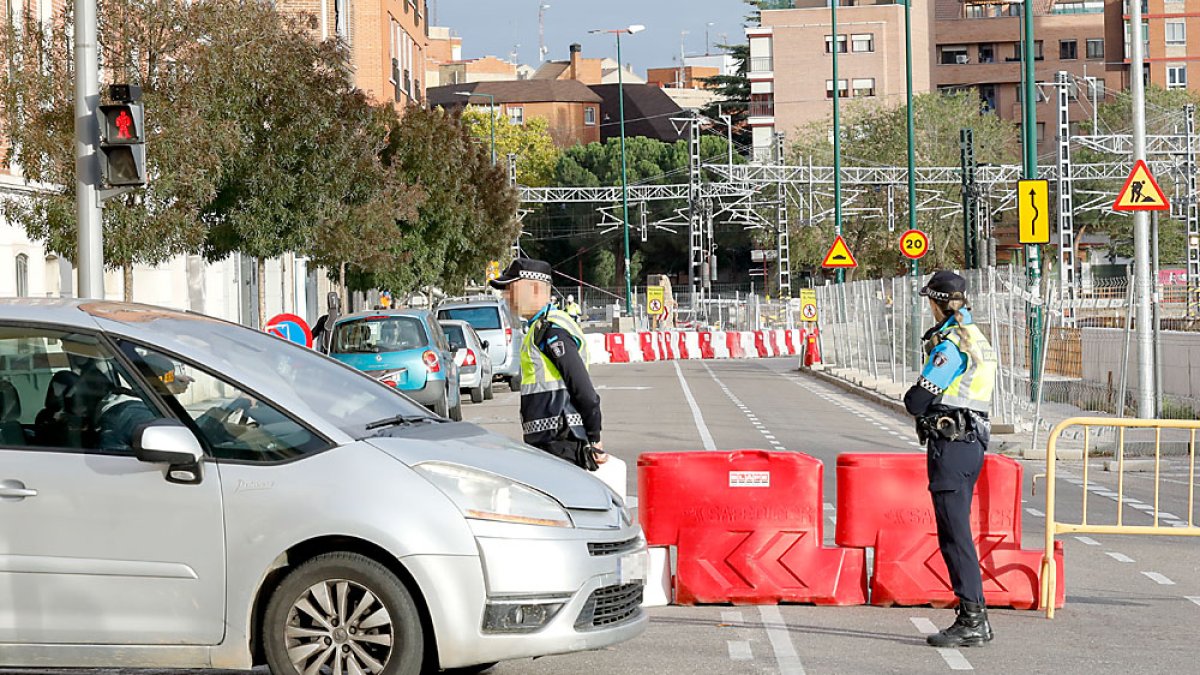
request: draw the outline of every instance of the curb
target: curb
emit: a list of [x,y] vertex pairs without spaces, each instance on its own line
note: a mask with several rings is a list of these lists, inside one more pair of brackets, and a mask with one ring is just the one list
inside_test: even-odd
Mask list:
[[797,368],[800,373],[836,387],[905,417],[910,417],[902,402],[891,399],[822,371],[814,370],[810,368]]

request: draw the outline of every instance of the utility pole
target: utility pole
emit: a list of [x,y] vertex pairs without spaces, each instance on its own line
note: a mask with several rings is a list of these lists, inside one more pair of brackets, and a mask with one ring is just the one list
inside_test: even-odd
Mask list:
[[79,298],[104,299],[104,272],[102,210],[100,198],[99,142],[99,130],[96,113],[99,102],[97,26],[97,0],[76,0],[74,21],[75,59],[75,109],[76,189],[78,291]]
[[[832,70],[833,132],[834,176],[835,228],[835,234],[840,237],[842,233],[842,205],[841,182],[840,121],[840,101],[841,91],[839,79],[838,58],[840,48],[839,43],[837,16],[837,10],[840,0],[830,0],[830,7],[832,35],[831,44]],[[836,270],[836,281],[841,284],[844,280],[844,271],[841,267]]]
[[974,149],[973,129],[963,127],[960,131],[960,147],[961,185],[963,209],[963,228],[964,268],[974,269],[979,267],[977,251],[978,207],[977,208],[978,192],[976,181],[976,163]]
[[[1137,355],[1139,386],[1137,401],[1138,416],[1144,418],[1155,417],[1156,408],[1155,395],[1156,387],[1154,365],[1154,336],[1152,328],[1151,295],[1153,291],[1150,269],[1151,257],[1149,214],[1145,211],[1134,211],[1135,274],[1136,283]],[[1144,161],[1146,156],[1145,146],[1146,138],[1144,77],[1143,12],[1140,0],[1133,0],[1130,4],[1131,63],[1130,68],[1131,81],[1134,161]]]
[[685,88],[685,79],[686,37],[690,32],[683,29],[680,33],[680,41],[679,64],[677,79],[677,85],[680,89]]
[[[1022,78],[1023,96],[1022,127],[1023,171],[1025,179],[1036,179],[1038,174],[1037,159],[1037,147],[1036,82],[1034,54],[1033,3],[1026,0],[1022,5],[1023,24],[1022,29]],[[1042,345],[1040,340],[1043,308],[1031,303],[1027,306],[1027,328],[1030,345],[1031,400],[1037,401],[1041,377],[1040,369]],[[1031,296],[1035,298],[1041,297],[1040,245],[1026,244],[1025,249],[1027,281]]]

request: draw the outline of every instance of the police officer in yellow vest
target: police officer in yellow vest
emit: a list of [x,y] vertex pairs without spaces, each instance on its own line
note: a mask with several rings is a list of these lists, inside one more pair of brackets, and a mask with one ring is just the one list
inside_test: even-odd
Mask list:
[[957,618],[952,626],[927,638],[928,644],[938,647],[980,646],[994,638],[987,616],[979,563],[970,521],[972,497],[990,437],[989,413],[997,365],[994,350],[972,319],[966,300],[966,280],[948,270],[935,273],[920,293],[929,300],[937,324],[924,335],[928,357],[916,384],[907,391],[904,401],[907,411],[916,418],[918,436],[927,449],[927,468],[941,554],[948,569],[953,589],[958,599]]
[[514,313],[526,320],[526,333],[520,350],[521,376],[521,416],[524,442],[590,470],[607,461],[601,442],[601,414],[600,399],[591,381],[587,366],[587,344],[581,329],[571,317],[551,304],[552,267],[544,261],[517,258],[502,275],[490,282],[492,287],[503,290],[507,303]]

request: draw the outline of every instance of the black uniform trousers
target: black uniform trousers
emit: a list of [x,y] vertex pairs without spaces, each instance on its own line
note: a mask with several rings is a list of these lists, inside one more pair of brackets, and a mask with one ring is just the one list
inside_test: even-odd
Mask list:
[[941,438],[929,440],[927,446],[927,464],[930,491],[934,508],[940,552],[948,570],[954,593],[962,601],[984,604],[981,573],[970,520],[973,491],[981,470],[988,438],[984,435],[973,430],[962,440],[951,441]]

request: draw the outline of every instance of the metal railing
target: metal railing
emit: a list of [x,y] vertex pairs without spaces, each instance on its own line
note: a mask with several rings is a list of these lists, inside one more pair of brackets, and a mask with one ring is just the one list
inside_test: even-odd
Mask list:
[[[1093,417],[1073,417],[1062,421],[1053,429],[1048,439],[1046,460],[1045,551],[1040,572],[1040,601],[1048,619],[1053,617],[1057,583],[1057,566],[1054,556],[1055,535],[1070,533],[1170,536],[1200,536],[1200,529],[1195,522],[1196,438],[1200,420],[1120,419]],[[1091,443],[1093,427],[1117,429],[1115,453],[1117,470],[1116,508],[1115,522],[1100,524],[1089,522],[1088,504]],[[1126,442],[1129,430],[1153,431],[1154,480],[1152,514],[1139,509],[1138,518],[1150,517],[1152,524],[1127,524],[1124,513],[1125,505]],[[1177,517],[1168,519],[1182,525],[1163,525],[1160,521],[1166,517],[1160,503],[1164,431],[1186,431],[1188,465],[1187,514],[1185,522]],[[1079,523],[1059,522],[1056,508],[1058,492],[1056,487],[1058,443],[1070,427],[1082,427],[1082,514]]]
[[754,57],[750,59],[750,65],[749,72],[755,73],[760,72],[769,72],[773,70],[773,57]]
[[749,117],[772,117],[775,113],[774,109],[775,107],[774,100],[754,100],[752,99],[749,104]]

